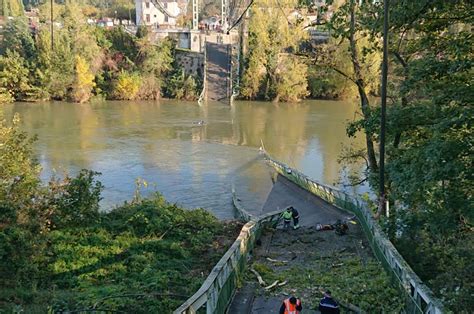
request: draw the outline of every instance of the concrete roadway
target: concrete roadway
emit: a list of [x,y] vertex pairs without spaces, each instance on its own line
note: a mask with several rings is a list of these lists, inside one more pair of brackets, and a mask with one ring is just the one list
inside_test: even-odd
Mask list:
[[206,71],[206,87],[207,99],[210,101],[222,101],[224,102],[230,98],[229,85],[230,74],[229,69],[229,62],[230,58],[229,53],[230,45],[222,44],[206,43],[206,56],[207,60]]
[[[301,228],[297,230],[291,230],[286,233],[279,227],[272,237],[262,237],[262,249],[256,249],[254,260],[264,257],[268,254],[275,254],[283,259],[290,260],[294,259],[287,254],[295,254],[294,251],[298,249],[298,258],[295,263],[304,263],[313,258],[314,251],[320,249],[315,247],[318,243],[307,244],[299,242],[299,247],[295,248],[292,241],[284,241],[293,238],[297,242],[304,237],[311,237],[310,233],[319,238],[324,237],[333,251],[344,245],[352,246],[355,239],[361,237],[360,230],[354,230],[351,224],[351,231],[356,231],[349,237],[343,237],[335,236],[333,231],[315,232],[316,223],[328,224],[333,223],[339,219],[343,220],[352,216],[328,204],[316,196],[297,186],[287,179],[279,175],[266,201],[260,214],[284,208],[291,205],[297,209],[300,215],[300,222]],[[242,288],[237,292],[231,305],[228,310],[229,314],[240,313],[264,314],[278,313],[282,300],[286,297],[282,295],[264,295],[261,289],[255,281],[244,282]],[[305,308],[305,301],[303,301],[303,313],[317,313],[319,312]]]

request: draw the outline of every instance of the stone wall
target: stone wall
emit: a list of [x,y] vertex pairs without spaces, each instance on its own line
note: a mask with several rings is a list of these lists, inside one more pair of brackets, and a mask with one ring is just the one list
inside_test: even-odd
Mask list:
[[204,71],[204,54],[192,51],[178,50],[176,52],[176,57],[178,65],[182,68],[186,75],[192,74],[193,75],[197,75],[202,78]]

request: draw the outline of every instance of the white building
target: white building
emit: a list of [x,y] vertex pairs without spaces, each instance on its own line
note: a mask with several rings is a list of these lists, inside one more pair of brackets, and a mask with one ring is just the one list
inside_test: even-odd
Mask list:
[[177,0],[135,0],[136,10],[136,25],[151,25],[165,28],[170,27],[176,26],[176,22],[177,18],[180,13],[180,9]]

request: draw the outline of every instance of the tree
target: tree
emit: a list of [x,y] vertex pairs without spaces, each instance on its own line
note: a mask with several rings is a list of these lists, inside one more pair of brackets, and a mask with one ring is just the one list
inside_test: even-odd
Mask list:
[[20,0],[3,0],[0,6],[0,15],[2,16],[6,16],[19,17],[24,15],[24,11],[23,2]]
[[90,70],[89,66],[85,60],[81,56],[76,56],[76,75],[75,80],[72,87],[72,97],[73,101],[81,103],[86,102],[90,99],[92,90],[95,85],[94,76]]
[[142,74],[143,80],[142,88],[140,94],[140,99],[158,99],[161,93],[162,86],[166,78],[167,73],[173,69],[174,49],[175,42],[169,39],[165,39],[157,44],[153,42],[152,43],[151,34],[146,33],[142,33],[142,37],[137,42],[138,50],[137,64]]
[[34,159],[32,144],[35,139],[30,137],[24,132],[20,130],[20,117],[16,114],[10,125],[0,116],[0,276],[6,283],[5,287],[12,285],[17,285],[26,278],[36,275],[34,263],[39,254],[42,239],[41,235],[47,228],[45,219],[40,209],[41,197],[41,192],[39,176],[40,168]]
[[[108,16],[120,19],[134,20],[135,12],[135,4],[133,0],[117,0],[113,1],[112,5],[107,12]],[[132,17],[132,13],[133,11],[133,15]]]
[[14,51],[7,50],[5,55],[0,55],[0,87],[4,88],[6,94],[10,95],[12,99],[16,100],[20,100],[24,99],[26,91],[30,88],[28,76],[29,72],[24,59],[18,52]]
[[[299,45],[306,35],[302,25],[298,22],[297,18],[290,14],[291,10],[296,6],[296,2],[292,0],[285,1],[267,0],[258,0],[253,7],[249,30],[249,47],[250,51],[247,62],[247,68],[243,76],[242,95],[247,98],[253,98],[257,97],[276,100],[282,99],[295,100],[306,96],[306,68],[298,58],[291,55],[299,50]],[[285,83],[294,80],[303,84],[302,88],[288,89]],[[288,68],[290,64],[294,66]]]
[[197,85],[195,80],[192,75],[185,75],[181,69],[177,69],[168,79],[166,86],[165,95],[178,99],[188,100],[196,100],[198,97]]
[[[375,148],[374,143],[377,129],[370,103],[368,95],[368,88],[369,83],[368,74],[371,71],[364,70],[364,67],[371,68],[373,59],[369,57],[371,53],[379,48],[377,44],[380,40],[379,34],[369,29],[357,20],[361,17],[374,6],[379,4],[370,4],[364,2],[361,6],[357,5],[355,0],[350,0],[342,2],[340,1],[335,4],[336,8],[327,25],[335,37],[346,42],[348,46],[349,55],[352,65],[351,72],[346,72],[335,65],[331,65],[332,69],[349,80],[356,86],[360,100],[360,107],[362,114],[362,119],[354,124],[350,125],[348,129],[348,134],[353,137],[356,131],[362,129],[365,133],[367,157],[369,168],[372,174],[377,172],[378,168]],[[329,1],[328,4],[333,4],[333,1]]]
[[[474,94],[471,86],[473,37],[471,33],[472,21],[472,4],[468,1],[400,1],[391,2],[390,60],[389,87],[391,103],[387,113],[387,134],[388,138],[386,174],[389,198],[395,204],[391,211],[391,220],[387,222],[392,239],[399,250],[421,278],[431,287],[436,294],[444,299],[449,310],[460,312],[473,307],[470,284],[474,279],[468,269],[472,268],[474,240],[472,189],[473,191],[473,116],[472,101]],[[367,53],[379,49],[377,42],[382,33],[381,4],[367,3],[359,8],[352,0],[341,4],[333,16],[331,27],[339,32],[348,41],[353,67],[353,74],[342,73],[354,82],[360,91],[366,91],[368,79],[361,70],[357,76],[357,66],[363,69],[364,59]],[[376,134],[378,122],[376,118],[377,110],[371,106],[362,116],[361,120],[351,125],[353,131],[360,129],[372,135]],[[360,42],[354,34],[364,35],[373,44],[354,50]],[[378,137],[372,136],[370,141],[376,141]],[[345,23],[349,17],[349,28]]]
[[62,181],[50,181],[51,195],[55,195],[49,203],[50,208],[55,208],[51,215],[51,227],[57,229],[88,225],[93,225],[99,221],[99,203],[101,199],[101,194],[103,186],[96,178],[100,173],[84,169],[75,177],[66,176]]
[[48,29],[42,29],[39,33],[37,38],[38,54],[37,68],[38,76],[41,80],[39,84],[45,87],[53,99],[60,100],[66,99],[68,94],[68,89],[72,86],[75,75],[75,57],[73,51],[73,43],[67,31],[63,29],[55,31],[54,42],[54,50],[51,46],[50,33]]
[[2,206],[7,206],[11,209],[15,208],[18,210],[14,213],[10,213],[6,217],[2,211],[2,223],[11,222],[16,222],[29,216],[26,213],[31,205],[40,182],[39,179],[40,168],[34,159],[32,144],[36,139],[28,137],[26,133],[20,130],[20,118],[16,114],[9,126],[6,121],[0,116],[0,202]]
[[2,33],[4,39],[0,43],[0,54],[5,54],[7,49],[12,51],[16,51],[20,56],[29,61],[33,61],[36,57],[36,49],[34,39],[28,25],[28,21],[24,18],[14,18],[16,19],[10,20],[6,23],[5,28]]
[[283,61],[278,66],[276,78],[276,94],[275,101],[279,101],[296,102],[301,97],[307,96],[307,79],[306,75],[307,71],[307,66],[303,63],[298,61],[297,57],[290,55],[283,57]]

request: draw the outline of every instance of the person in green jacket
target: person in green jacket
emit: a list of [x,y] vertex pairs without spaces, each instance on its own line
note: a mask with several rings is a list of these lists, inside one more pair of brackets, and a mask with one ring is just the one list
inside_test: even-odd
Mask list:
[[284,223],[283,228],[285,230],[289,229],[290,228],[290,224],[292,219],[292,212],[290,207],[289,207],[281,214],[281,218],[282,218]]
[[286,230],[290,228],[291,221],[292,219],[294,224],[293,229],[295,229],[299,228],[299,213],[294,207],[290,206],[286,208],[286,210],[281,214],[281,218],[283,218],[284,225],[282,229]]

